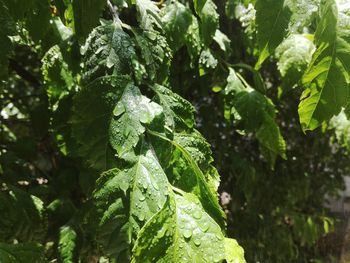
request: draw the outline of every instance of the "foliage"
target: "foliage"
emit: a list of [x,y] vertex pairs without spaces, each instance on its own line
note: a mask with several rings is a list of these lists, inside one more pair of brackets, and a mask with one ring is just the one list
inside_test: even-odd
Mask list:
[[157,3],[151,0],[27,1],[0,0],[0,65],[1,91],[0,212],[0,262],[42,262],[48,261],[73,262],[244,262],[305,262],[323,257],[316,244],[332,227],[333,222],[323,205],[326,196],[335,195],[342,186],[342,176],[348,173],[348,126],[347,113],[350,73],[349,4],[344,0],[252,1],[227,0],[161,1]]

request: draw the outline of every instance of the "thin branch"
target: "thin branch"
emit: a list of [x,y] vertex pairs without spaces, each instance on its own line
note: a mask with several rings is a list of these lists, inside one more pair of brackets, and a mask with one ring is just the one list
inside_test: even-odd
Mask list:
[[15,72],[23,79],[35,85],[36,86],[40,86],[41,84],[39,80],[35,77],[28,71],[25,69],[14,60],[13,59],[9,59],[9,65],[11,69]]
[[117,10],[117,7],[116,6],[112,6],[114,5],[109,1],[111,0],[108,0],[107,3],[110,13],[111,12],[113,19],[115,22],[119,22],[120,21],[119,18]]

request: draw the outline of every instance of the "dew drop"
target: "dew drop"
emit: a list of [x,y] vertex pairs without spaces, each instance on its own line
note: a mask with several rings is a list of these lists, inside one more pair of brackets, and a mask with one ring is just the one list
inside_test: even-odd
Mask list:
[[196,246],[200,246],[201,244],[201,240],[197,238],[195,240],[194,238],[194,243]]
[[223,236],[219,234],[216,234],[216,236],[218,240],[222,240],[223,238]]
[[192,231],[188,229],[185,229],[183,232],[183,236],[187,239],[189,239],[192,235]]
[[209,228],[209,223],[205,221],[203,221],[199,223],[199,228],[204,232],[206,232]]
[[202,216],[202,212],[200,210],[196,210],[193,214],[193,215],[195,219],[200,219]]

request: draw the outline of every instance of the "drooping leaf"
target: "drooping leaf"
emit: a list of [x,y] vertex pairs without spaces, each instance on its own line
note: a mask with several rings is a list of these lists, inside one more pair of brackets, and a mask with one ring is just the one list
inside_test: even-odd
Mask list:
[[285,0],[257,0],[255,5],[256,11],[257,38],[258,41],[259,51],[260,52],[258,60],[255,67],[259,69],[268,56],[273,53],[275,48],[280,44],[287,33],[287,30],[291,14],[289,7]]
[[249,132],[255,132],[258,140],[261,147],[263,147],[262,152],[273,167],[274,165],[276,157],[279,154],[282,158],[286,158],[285,153],[286,148],[285,143],[275,119],[275,108],[272,102],[267,97],[247,86],[245,86],[237,76],[236,72],[231,68],[227,81],[227,85],[225,89],[225,94],[232,96],[228,103],[233,106],[233,110],[239,117],[238,121],[243,124],[244,129]]
[[34,243],[26,243],[12,244],[0,243],[0,262],[5,263],[42,263],[47,262],[44,255],[44,251],[43,247],[38,244]]
[[133,258],[132,262],[188,262],[219,262],[227,258],[230,262],[236,262],[243,263],[245,259],[235,257],[233,261],[233,256],[226,252],[225,239],[220,228],[210,216],[204,211],[196,197],[191,194],[182,193],[181,195],[171,193],[163,208],[154,216],[153,216],[141,230],[139,234],[133,250]]
[[302,81],[306,88],[301,96],[301,100],[298,111],[301,125],[304,131],[309,130],[313,130],[320,126],[324,121],[328,121],[332,116],[336,115],[340,112],[342,107],[346,106],[349,96],[349,85],[350,79],[349,75],[350,63],[350,55],[348,51],[350,47],[349,34],[349,27],[346,21],[350,17],[339,16],[337,7],[335,1],[325,1],[322,6],[321,15],[322,15],[315,34],[315,38],[317,49],[314,54],[311,62],[303,77]]
[[123,262],[129,258],[130,247],[136,239],[137,234],[145,222],[163,207],[168,190],[168,181],[150,146],[142,142],[141,148],[134,163],[122,170],[114,169],[105,172],[99,180],[94,196],[97,202],[97,207],[102,211],[102,216],[99,225],[99,240],[103,243],[107,253]]

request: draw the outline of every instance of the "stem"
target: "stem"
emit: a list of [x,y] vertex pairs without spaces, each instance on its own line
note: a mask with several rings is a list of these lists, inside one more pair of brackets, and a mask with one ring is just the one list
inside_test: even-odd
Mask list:
[[120,20],[118,15],[117,8],[116,6],[112,6],[114,5],[109,1],[111,0],[107,0],[107,5],[109,9],[110,13],[111,12],[114,22],[119,22]]

